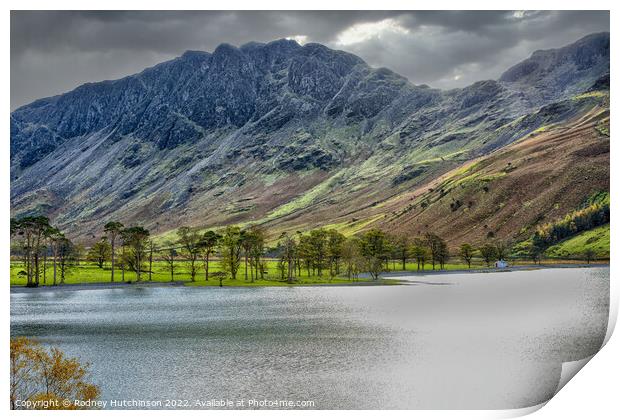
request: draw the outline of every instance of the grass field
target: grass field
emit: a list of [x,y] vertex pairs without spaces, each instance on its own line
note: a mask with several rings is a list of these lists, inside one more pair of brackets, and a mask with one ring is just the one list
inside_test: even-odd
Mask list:
[[[70,284],[110,282],[111,272],[109,264],[105,265],[103,269],[91,262],[80,262],[80,264],[72,267],[67,274],[65,282]],[[222,283],[227,286],[286,286],[291,284],[282,280],[277,265],[277,261],[267,260],[267,271],[263,280],[259,279],[252,282],[248,272],[248,281],[245,280],[245,265],[241,264],[236,280],[226,278]],[[201,262],[197,263],[198,269],[195,282],[192,282],[187,262],[179,262],[175,264],[174,281],[182,281],[191,286],[219,285],[219,280],[212,276],[206,283],[204,266]],[[323,276],[308,276],[306,270],[302,270],[302,275],[297,277],[295,284],[349,283],[367,281],[367,279],[349,279],[341,277],[330,278],[328,271],[324,271]],[[151,282],[170,282],[171,278],[168,264],[162,261],[154,261],[151,276]],[[10,285],[26,285],[26,277],[17,273],[23,270],[23,263],[12,261],[10,271]],[[45,284],[53,284],[53,270],[51,262],[48,262]],[[210,261],[209,274],[222,271],[219,261]],[[125,282],[136,280],[136,272],[125,271]],[[115,282],[121,282],[121,270],[116,266],[115,273]],[[142,281],[149,281],[149,272],[141,272]],[[60,275],[57,271],[57,282],[60,282]],[[41,274],[40,283],[43,284],[43,278]]]

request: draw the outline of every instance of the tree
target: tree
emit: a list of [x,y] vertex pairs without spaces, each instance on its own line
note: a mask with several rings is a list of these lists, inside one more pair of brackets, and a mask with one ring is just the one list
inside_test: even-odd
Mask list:
[[128,256],[127,251],[127,238],[123,230],[120,234],[121,256],[120,260],[121,276],[121,280],[124,284],[125,280],[125,270]]
[[546,248],[546,246],[544,242],[541,238],[534,235],[530,244],[528,245],[527,250],[529,256],[532,260],[534,264],[540,264],[542,255],[543,255]]
[[590,248],[586,248],[584,252],[584,258],[587,260],[587,264],[590,264],[591,260],[592,260],[595,258],[596,254],[594,250]]
[[46,235],[52,228],[47,217],[41,216],[29,216],[19,219],[11,219],[11,237],[21,237],[20,246],[22,250],[27,278],[27,287],[36,287],[39,285],[40,271],[39,261]]
[[438,261],[440,265],[440,269],[443,270],[445,267],[445,265],[448,261],[450,256],[449,255],[449,250],[447,245],[445,241],[442,240],[440,243],[438,255]]
[[75,251],[75,258],[76,256],[75,263],[77,265],[79,265],[86,253],[85,247],[81,244],[78,243],[74,243]]
[[241,231],[239,227],[235,226],[227,226],[224,231],[221,241],[222,264],[225,272],[235,281],[240,264],[241,240]]
[[327,230],[327,248],[326,253],[328,260],[330,278],[332,278],[340,273],[340,268],[339,264],[342,257],[343,247],[346,237],[334,229]]
[[411,248],[411,244],[408,236],[403,235],[399,235],[394,238],[393,249],[395,256],[401,261],[402,265],[402,270],[405,271],[406,269],[406,262],[408,258]]
[[43,246],[43,284],[46,284],[47,270],[47,259],[50,249],[53,251],[53,239],[60,232],[56,227],[50,226],[44,231]]
[[280,242],[278,245],[281,250],[280,259],[280,265],[282,276],[283,277],[286,270],[286,278],[289,283],[293,283],[294,279],[293,275],[295,271],[294,265],[296,258],[296,249],[297,245],[294,238],[286,232],[283,232],[280,237]]
[[424,240],[420,238],[415,238],[411,250],[411,255],[416,259],[417,267],[417,271],[420,271],[420,267],[424,272],[426,260],[428,255],[428,249]]
[[249,279],[248,270],[250,258],[250,254],[253,244],[254,239],[251,232],[243,230],[241,233],[240,242],[241,240],[241,248],[243,249],[244,263],[244,276],[246,283]]
[[313,264],[313,249],[310,236],[306,235],[299,235],[298,244],[298,250],[297,255],[300,262],[298,269],[301,269],[301,265],[302,261],[306,269],[308,277],[310,277]]
[[[388,272],[390,271],[389,262],[391,257],[395,255],[395,251],[393,242],[392,241],[388,235],[386,235],[385,248],[385,252],[383,258],[383,259],[385,266],[385,271]],[[395,259],[393,263],[393,267],[395,270]]]
[[488,267],[490,266],[492,261],[496,258],[496,247],[491,244],[487,243],[482,246],[479,250],[480,253],[483,259]]
[[433,270],[435,270],[435,266],[437,262],[440,264],[440,268],[443,269],[443,266],[448,256],[448,249],[446,244],[444,240],[437,235],[428,232],[425,236],[426,245],[429,251]]
[[22,337],[15,337],[10,340],[10,403],[11,409],[25,408],[17,402],[41,402],[40,409],[79,409],[84,407],[75,406],[75,401],[81,401],[96,400],[100,395],[100,391],[97,386],[89,382],[88,364],[81,364],[77,358],[67,358],[62,351],[54,347],[48,352],[36,341]]
[[205,281],[208,282],[209,276],[209,259],[211,254],[215,253],[215,250],[222,236],[210,230],[203,234],[202,240],[200,246],[203,251],[203,255],[205,270]]
[[226,272],[222,271],[218,271],[211,274],[219,281],[219,287],[223,287],[223,281],[227,276],[228,275]]
[[32,224],[34,231],[34,264],[33,264],[35,275],[35,282],[38,287],[39,284],[41,272],[40,267],[40,257],[44,248],[44,244],[47,234],[50,230],[51,226],[47,217],[39,216],[33,218]]
[[604,224],[609,223],[610,217],[610,203],[609,192],[595,194],[588,199],[585,207],[567,214],[564,218],[548,223],[538,226],[533,236],[533,240],[540,242],[542,250],[568,237]]
[[191,281],[194,283],[197,271],[196,263],[201,251],[202,240],[202,236],[196,228],[192,228],[185,226],[178,228],[177,233],[184,257],[188,264],[190,272]]
[[56,285],[57,281],[57,263],[59,247],[60,241],[65,237],[59,230],[55,228],[50,234],[49,238],[52,250],[53,262],[53,285]]
[[360,249],[364,260],[365,270],[370,273],[373,280],[378,280],[380,275],[383,270],[384,260],[388,254],[389,249],[385,233],[378,229],[371,229],[363,234],[361,237]]
[[468,268],[471,268],[471,264],[473,257],[474,253],[474,249],[472,245],[468,243],[465,243],[460,246],[460,256],[464,263],[465,262],[468,266]]
[[509,250],[510,248],[508,244],[504,242],[498,240],[495,244],[495,257],[499,260],[506,260],[508,257]]
[[145,259],[147,250],[147,246],[150,234],[148,230],[140,226],[128,227],[123,232],[123,240],[128,249],[125,260],[132,270],[136,272],[136,281],[140,283],[141,277],[142,265]]
[[104,226],[104,230],[106,233],[109,239],[111,247],[110,251],[111,253],[111,282],[114,282],[115,264],[115,250],[116,242],[117,238],[121,235],[122,230],[124,229],[124,225],[122,223],[115,221],[110,221]]
[[323,276],[322,275],[322,271],[324,264],[326,253],[326,246],[327,232],[323,229],[318,229],[310,231],[309,236],[309,242],[311,259],[313,267],[313,275],[315,270],[319,277]]
[[263,277],[263,273],[261,261],[264,251],[265,233],[263,229],[257,226],[251,226],[247,232],[252,236],[252,245],[250,251],[250,263],[256,273],[251,275],[251,280],[253,283],[254,278],[258,279],[260,273],[261,280]]
[[152,281],[153,267],[153,255],[155,251],[155,244],[153,240],[149,240],[147,241],[148,257],[149,265],[148,274],[148,278],[149,282]]
[[70,269],[75,263],[77,260],[78,254],[77,254],[75,245],[68,239],[63,237],[58,240],[58,250],[57,252],[58,264],[60,275],[60,284],[64,284],[67,275]]
[[178,254],[171,243],[167,243],[167,248],[162,250],[162,258],[167,264],[170,271],[170,282],[174,282],[175,259]]
[[350,279],[353,277],[357,278],[358,275],[363,264],[361,252],[360,250],[361,246],[359,238],[352,237],[345,240],[342,245],[342,260],[345,267],[347,278]]
[[110,258],[111,252],[111,247],[106,237],[104,236],[90,248],[87,254],[87,259],[96,263],[99,268],[103,268],[106,261]]

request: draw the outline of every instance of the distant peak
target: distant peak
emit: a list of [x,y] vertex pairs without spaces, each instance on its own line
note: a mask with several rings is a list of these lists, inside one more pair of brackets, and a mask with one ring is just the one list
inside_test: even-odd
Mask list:
[[196,50],[186,50],[182,55],[181,57],[184,58],[207,57],[211,54],[207,52]]
[[240,49],[243,50],[253,49],[260,48],[265,46],[265,44],[261,42],[252,41],[247,43],[246,43],[241,46]]
[[545,73],[554,69],[566,62],[571,62],[583,70],[599,61],[604,62],[606,56],[607,66],[609,65],[609,32],[601,32],[587,35],[568,45],[562,47],[542,50],[537,50],[532,53],[530,57],[516,64],[503,73],[500,77],[500,82],[515,82],[521,80],[527,80],[544,77]]
[[214,54],[232,52],[236,52],[240,50],[236,47],[230,44],[226,43],[221,43],[223,44],[218,45],[214,51]]
[[296,40],[288,38],[283,38],[276,40],[272,41],[267,44],[269,46],[279,46],[296,47],[300,47],[300,45]]

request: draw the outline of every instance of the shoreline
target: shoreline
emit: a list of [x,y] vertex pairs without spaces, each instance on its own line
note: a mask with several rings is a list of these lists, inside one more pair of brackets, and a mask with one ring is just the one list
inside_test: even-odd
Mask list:
[[[584,263],[578,263],[574,264],[566,263],[561,264],[533,264],[527,265],[511,266],[504,268],[496,268],[492,267],[484,268],[465,269],[455,270],[444,270],[406,271],[395,271],[387,273],[383,278],[386,279],[394,279],[399,277],[403,277],[435,275],[456,274],[483,274],[520,271],[531,271],[545,269],[583,268],[594,268],[609,267],[610,263],[594,263],[590,264]],[[363,275],[368,276],[365,272]]]
[[[284,283],[278,286],[270,285],[261,285],[247,286],[241,285],[229,286],[225,285],[221,288],[241,288],[239,287],[251,288],[278,287],[334,287],[379,286],[408,285],[407,281],[399,283],[399,278],[406,277],[417,277],[458,274],[487,274],[518,271],[527,271],[547,269],[610,267],[610,264],[597,263],[595,264],[552,264],[515,266],[500,269],[492,268],[486,268],[466,270],[446,270],[404,271],[396,271],[385,273],[379,281],[370,281],[368,273],[362,273],[359,277],[360,281],[354,281],[343,283]],[[47,285],[31,288],[21,285],[10,285],[10,293],[30,293],[110,289],[156,287],[179,287],[220,288],[218,285],[190,286],[188,281],[176,281],[174,282],[150,282],[130,283],[114,282],[72,283],[53,286]]]

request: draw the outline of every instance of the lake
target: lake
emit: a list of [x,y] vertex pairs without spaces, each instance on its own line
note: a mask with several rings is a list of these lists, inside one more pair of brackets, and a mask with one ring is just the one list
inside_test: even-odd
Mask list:
[[11,335],[35,337],[91,364],[92,380],[102,387],[102,399],[150,401],[180,400],[181,407],[198,408],[195,401],[230,400],[275,400],[312,401],[315,409],[447,409],[451,408],[502,409],[529,407],[552,397],[559,381],[562,362],[583,359],[599,350],[606,332],[609,309],[609,267],[550,269],[481,274],[439,274],[404,278],[409,284],[396,286],[364,286],[245,288],[133,287],[112,289],[11,292]]

